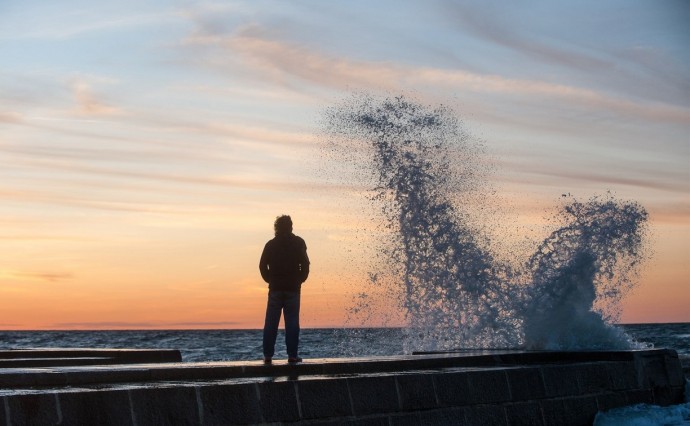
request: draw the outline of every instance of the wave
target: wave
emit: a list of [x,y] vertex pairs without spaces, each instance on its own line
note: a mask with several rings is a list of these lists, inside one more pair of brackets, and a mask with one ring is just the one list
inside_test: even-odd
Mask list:
[[464,348],[601,349],[635,347],[635,342],[620,329],[612,325],[620,316],[620,300],[634,284],[644,252],[647,212],[637,202],[616,200],[611,193],[582,202],[573,199],[563,204],[555,217],[560,224],[547,238],[537,244],[534,253],[526,259],[501,260],[490,238],[473,215],[488,199],[482,191],[488,167],[482,144],[465,131],[457,114],[448,106],[427,106],[402,96],[378,97],[367,94],[356,94],[325,111],[326,158],[346,163],[356,175],[341,174],[338,178],[368,184],[371,202],[379,208],[379,228],[385,236],[378,245],[377,264],[372,270],[368,290],[360,293],[351,311],[350,324],[371,317],[372,296],[379,295],[396,313],[401,313],[406,324],[405,350],[446,350]]

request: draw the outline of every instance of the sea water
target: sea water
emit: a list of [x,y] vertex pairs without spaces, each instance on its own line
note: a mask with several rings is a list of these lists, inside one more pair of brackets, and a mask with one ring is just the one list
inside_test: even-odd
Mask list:
[[[155,348],[180,350],[184,362],[234,361],[261,360],[262,330],[99,330],[95,331],[63,330],[45,331],[0,331],[0,350],[35,348]],[[402,328],[305,328],[301,330],[300,353],[304,358],[343,358],[342,347],[344,338],[348,343],[348,356],[389,356],[406,354],[403,338],[407,332]],[[642,324],[618,325],[623,331],[644,346],[675,349],[683,360],[690,361],[690,323],[669,324]],[[287,357],[284,346],[284,336],[282,328],[278,339],[276,358]]]
[[690,381],[686,380],[685,393],[685,403],[673,406],[663,407],[647,404],[641,404],[609,410],[608,412],[599,412],[595,418],[594,426],[669,426],[690,425]]

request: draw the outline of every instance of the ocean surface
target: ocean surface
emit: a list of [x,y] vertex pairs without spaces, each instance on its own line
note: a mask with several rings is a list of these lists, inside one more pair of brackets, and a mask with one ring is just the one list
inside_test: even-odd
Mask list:
[[[73,347],[90,348],[153,348],[180,349],[184,362],[257,360],[261,358],[262,330],[123,330],[101,331],[56,331],[0,331],[0,349]],[[304,358],[328,358],[401,355],[405,353],[403,346],[405,331],[399,328],[358,328],[354,329],[338,328],[317,329],[307,328],[301,330],[300,353]],[[636,341],[655,348],[668,348],[676,350],[683,359],[690,360],[690,323],[674,323],[670,324],[632,324],[618,326]],[[276,358],[285,357],[284,336],[281,329],[276,347]]]

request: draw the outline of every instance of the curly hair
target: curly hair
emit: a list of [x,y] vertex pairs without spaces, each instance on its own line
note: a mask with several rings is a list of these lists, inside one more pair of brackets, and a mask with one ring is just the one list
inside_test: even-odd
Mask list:
[[286,233],[291,233],[293,228],[293,224],[290,215],[282,215],[277,217],[276,218],[274,224],[274,229],[275,235]]

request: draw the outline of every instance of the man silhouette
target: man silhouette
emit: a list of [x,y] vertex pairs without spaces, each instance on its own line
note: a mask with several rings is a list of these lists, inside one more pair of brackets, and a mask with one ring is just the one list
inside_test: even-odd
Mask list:
[[300,331],[299,320],[301,285],[307,278],[309,274],[309,261],[305,241],[292,233],[293,225],[289,215],[277,216],[274,225],[275,237],[266,243],[260,259],[259,268],[263,280],[269,284],[268,298],[263,335],[263,358],[265,364],[271,364],[274,353],[278,328],[282,310],[284,314],[285,332],[285,340],[288,357],[288,363],[295,363],[303,361],[298,355],[299,335]]

